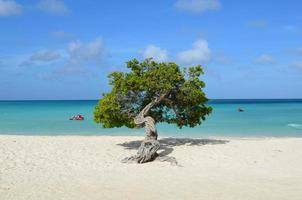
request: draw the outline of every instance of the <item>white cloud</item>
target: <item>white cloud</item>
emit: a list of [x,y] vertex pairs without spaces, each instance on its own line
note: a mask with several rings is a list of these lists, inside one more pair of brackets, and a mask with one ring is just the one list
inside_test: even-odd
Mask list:
[[296,55],[302,55],[302,47],[298,47],[300,48],[293,48],[288,50],[289,53]]
[[51,76],[55,77],[69,75],[73,76],[78,75],[88,77],[86,76],[91,76],[96,73],[94,71],[96,66],[103,62],[106,54],[105,48],[101,39],[97,38],[90,42],[84,43],[78,40],[79,41],[70,42],[67,47],[66,54],[67,52],[67,57],[62,67],[56,69],[52,72]]
[[0,62],[0,70],[4,65],[4,63],[1,59]]
[[202,64],[210,60],[211,54],[211,52],[208,46],[208,42],[205,40],[201,39],[194,42],[192,48],[178,53],[177,57],[179,61],[185,64],[191,65],[198,64]]
[[289,65],[292,67],[302,70],[302,61],[294,61]]
[[302,47],[298,48],[296,50],[297,54],[302,55]]
[[87,43],[83,43],[80,41],[75,41],[68,44],[68,46],[67,50],[70,58],[69,57],[69,62],[72,64],[89,63],[94,62],[92,63],[97,63],[101,62],[103,58],[105,53],[105,49],[102,41],[99,37],[93,41]]
[[196,13],[200,13],[211,10],[217,10],[221,8],[222,6],[219,0],[177,0],[175,4],[174,5],[176,9],[187,11]]
[[163,49],[161,49],[161,48],[154,45],[149,45],[144,49],[143,54],[142,52],[144,58],[150,58],[152,57],[155,61],[162,62],[167,61],[168,57],[168,53],[167,50]]
[[[69,43],[65,48],[57,50],[40,50],[28,55],[23,55],[16,61],[19,67],[19,70],[25,69],[27,67],[39,67],[36,74],[39,78],[51,80],[52,79],[58,79],[63,78],[68,75],[78,77],[94,77],[99,71],[98,67],[103,65],[106,61],[107,52],[100,37],[95,39],[89,42],[82,42],[78,40]],[[0,70],[2,65],[0,56]],[[45,68],[41,67],[45,66]]]
[[80,66],[70,66],[68,65],[57,69],[52,72],[52,75],[57,76],[76,75],[86,76],[91,75],[91,72],[85,68]]
[[260,56],[254,60],[254,63],[259,64],[271,64],[275,63],[275,59],[270,55],[262,55]]
[[57,51],[51,50],[38,50],[40,51],[35,52],[27,59],[19,64],[19,66],[23,67],[32,66],[38,66],[48,64],[52,62],[60,59],[61,58],[61,54]]
[[0,0],[0,16],[7,16],[16,15],[21,13],[21,7],[22,9],[21,5],[20,5],[13,0]]
[[226,65],[233,63],[233,59],[227,55],[221,52],[216,52],[212,54],[213,60],[216,63]]
[[30,61],[37,62],[48,62],[56,60],[60,58],[61,57],[59,53],[60,52],[49,50],[41,50],[37,52],[36,52],[30,57]]
[[63,31],[55,31],[51,33],[52,36],[57,38],[59,39],[68,40],[74,38],[74,35],[71,33],[70,33]]
[[253,20],[255,21],[250,21],[248,24],[249,27],[257,29],[262,29],[267,27],[268,23],[266,20]]
[[67,7],[62,0],[40,0],[38,4],[38,9],[39,9],[46,12],[54,14],[61,15],[68,13],[68,11],[69,11]]
[[93,41],[85,43],[78,40],[73,42],[71,42],[67,45],[66,49],[62,50],[62,56],[59,51],[49,50],[41,50],[34,53],[25,61],[21,65],[37,64],[41,64],[57,60],[65,61],[65,65],[75,66],[98,64],[102,61],[105,55],[105,49],[102,41],[99,37]]

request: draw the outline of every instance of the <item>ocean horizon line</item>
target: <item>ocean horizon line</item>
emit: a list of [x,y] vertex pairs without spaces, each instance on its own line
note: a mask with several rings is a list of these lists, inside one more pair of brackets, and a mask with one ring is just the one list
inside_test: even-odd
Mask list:
[[[4,100],[0,99],[0,103],[2,101],[97,101],[100,99],[10,99]],[[302,100],[302,97],[298,97],[300,98],[209,98],[209,101],[216,100]]]

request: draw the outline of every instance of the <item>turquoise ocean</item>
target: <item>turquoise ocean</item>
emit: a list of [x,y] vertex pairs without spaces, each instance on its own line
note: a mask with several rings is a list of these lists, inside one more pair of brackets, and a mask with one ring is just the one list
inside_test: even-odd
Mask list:
[[[185,128],[179,129],[174,125],[163,124],[158,124],[158,131],[160,136],[189,137],[230,136],[250,137],[257,136],[302,136],[302,99],[271,100],[267,99],[265,100],[212,100],[208,103],[213,107],[213,112],[202,125],[191,128]],[[120,128],[106,129],[93,122],[93,110],[98,101],[94,100],[80,100],[78,101],[0,101],[0,134],[29,135],[139,135],[143,136],[145,129],[129,129],[124,127]],[[85,116],[85,121],[70,121],[69,118],[77,114],[81,114]],[[246,112],[237,112],[237,108],[242,108]]]

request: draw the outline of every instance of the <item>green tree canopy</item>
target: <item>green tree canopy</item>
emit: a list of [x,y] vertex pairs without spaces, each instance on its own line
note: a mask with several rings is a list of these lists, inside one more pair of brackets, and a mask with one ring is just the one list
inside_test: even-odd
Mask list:
[[150,110],[149,115],[157,122],[162,122],[173,123],[180,127],[186,126],[193,127],[205,120],[205,116],[211,114],[212,108],[205,105],[208,100],[202,89],[205,87],[205,83],[199,79],[203,73],[203,69],[200,65],[193,67],[181,69],[176,63],[170,62],[162,62],[158,63],[151,59],[147,59],[141,62],[135,59],[127,62],[128,72],[114,72],[109,75],[109,83],[112,87],[111,92],[102,94],[104,95],[96,107],[94,113],[94,118],[95,122],[100,123],[106,128],[126,126],[132,128],[135,126],[133,119],[146,105],[155,100],[158,102]]

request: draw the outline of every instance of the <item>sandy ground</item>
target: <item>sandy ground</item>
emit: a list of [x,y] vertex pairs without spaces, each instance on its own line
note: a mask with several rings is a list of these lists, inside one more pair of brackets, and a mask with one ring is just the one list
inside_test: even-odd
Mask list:
[[145,164],[123,164],[119,161],[125,157],[136,153],[139,137],[75,136],[55,136],[51,137],[35,136],[0,136],[0,200],[97,200],[116,199],[131,200],[166,199],[181,200],[196,199],[251,200],[273,200],[277,199],[284,200],[302,200],[302,138],[255,138],[245,139],[235,138],[198,140],[190,139],[173,139],[165,138],[161,141],[163,148],[160,155],[174,156],[181,166],[173,166],[169,163],[156,161]]

